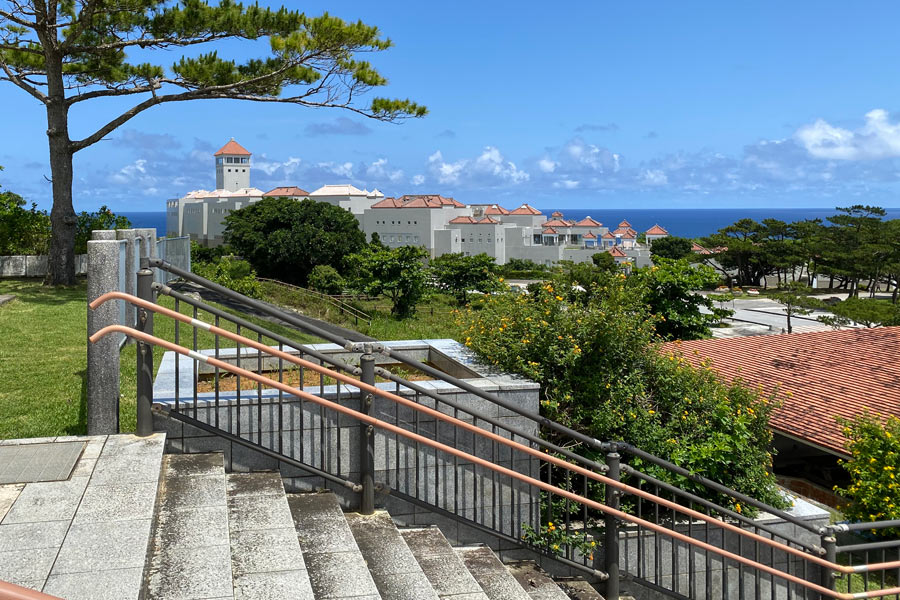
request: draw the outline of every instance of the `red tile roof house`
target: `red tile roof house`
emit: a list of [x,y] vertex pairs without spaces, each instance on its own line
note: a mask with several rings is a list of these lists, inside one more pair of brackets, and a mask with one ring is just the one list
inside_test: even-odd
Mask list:
[[[674,342],[664,345],[664,351],[680,353],[696,367],[708,358],[711,367],[727,382],[739,377],[750,386],[760,386],[766,394],[775,394],[781,405],[773,414],[770,425],[774,433],[775,468],[786,487],[829,503],[837,500],[829,493],[835,483],[847,477],[836,459],[848,457],[842,430],[835,417],[852,418],[865,410],[882,415],[900,415],[900,327],[873,328]],[[817,494],[797,479],[815,484],[821,493]]]

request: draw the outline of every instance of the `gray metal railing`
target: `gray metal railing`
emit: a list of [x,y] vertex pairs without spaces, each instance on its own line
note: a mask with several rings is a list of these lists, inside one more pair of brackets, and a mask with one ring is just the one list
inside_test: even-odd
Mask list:
[[[150,258],[142,266],[160,268],[287,322],[359,356],[358,364],[349,364],[163,285],[139,283],[150,280],[142,270],[138,286],[141,297],[153,303],[153,292],[173,297],[176,311],[190,305],[192,337],[190,367],[194,388],[190,398],[182,398],[176,382],[174,400],[165,407],[168,415],[359,492],[361,510],[370,511],[382,491],[511,542],[518,543],[605,580],[607,597],[617,597],[620,575],[633,583],[675,598],[818,598],[822,589],[833,589],[834,570],[830,566],[842,552],[851,562],[878,550],[890,558],[897,545],[835,545],[835,528],[819,527],[622,442],[600,442],[379,343],[354,343],[159,260]],[[267,350],[290,351],[294,357],[359,378],[356,391],[340,385],[327,389],[325,373],[317,373],[316,394],[417,434],[540,479],[549,485],[590,497],[601,497],[610,509],[627,508],[642,524],[634,524],[570,499],[554,499],[547,493],[513,483],[466,461],[402,441],[402,436],[382,436],[378,447],[371,429],[360,425],[352,438],[336,426],[341,416],[279,388],[276,394],[257,380],[243,390],[240,374],[231,380],[235,389],[225,391],[219,366],[212,371],[213,395],[198,395],[199,365],[209,358],[228,359],[238,367],[276,373],[280,383],[290,374],[302,389],[311,366],[292,369],[263,357]],[[421,371],[526,419],[532,428],[511,425],[374,365],[377,354]],[[375,385],[377,376],[393,384],[392,392],[527,448],[536,449],[565,463],[533,459],[533,455],[495,441],[483,444],[478,435],[421,416],[360,388]],[[730,508],[639,471],[624,462],[631,455],[734,501]],[[146,374],[146,364],[152,365],[152,350],[138,352],[139,433],[147,425],[153,382]],[[249,340],[224,349],[216,333],[213,353],[200,353],[197,331],[209,332],[226,323]],[[742,504],[768,513],[792,526],[786,531],[750,518],[738,508]],[[571,441],[562,447],[541,438],[542,430]],[[626,487],[599,485],[592,472],[612,482],[628,482]],[[891,570],[879,570],[883,588],[893,580]],[[213,316],[214,325],[197,319],[200,311]],[[153,331],[150,314],[138,326]],[[858,581],[848,577],[846,598]],[[603,458],[602,462],[579,454],[578,449]],[[180,324],[176,321],[175,344],[181,341]],[[815,582],[819,589],[801,583]]]

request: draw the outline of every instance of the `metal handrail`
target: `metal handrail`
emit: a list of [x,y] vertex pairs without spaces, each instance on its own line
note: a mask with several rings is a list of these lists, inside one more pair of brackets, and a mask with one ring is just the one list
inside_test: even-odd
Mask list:
[[15,584],[0,580],[0,600],[63,600],[58,597],[43,593],[39,591],[19,586]]
[[371,325],[372,317],[366,313],[332,296],[325,294],[316,291],[273,279],[257,277],[257,281],[265,282],[281,286],[308,294],[319,299],[324,300],[337,308],[342,312],[346,312],[358,319],[362,319]]
[[[206,363],[300,397],[360,421],[433,448],[553,494],[680,541],[817,592],[841,600],[881,597],[900,593],[900,587],[857,593],[841,593],[803,579],[651,522],[507,468],[350,408],[265,377],[253,372],[122,325],[111,325],[100,330],[89,338],[92,343],[109,334],[116,332]],[[820,565],[845,574],[866,572],[900,567],[900,561],[846,567],[786,546],[736,527],[622,483],[594,473],[442,413],[354,380],[354,385],[394,400],[459,427],[475,432],[495,442],[505,444],[518,450],[622,490],[707,521],[715,521],[718,526],[732,530]],[[308,364],[310,369],[329,371],[325,368],[284,353],[283,359],[290,357]],[[215,327],[188,317],[192,325],[212,331]],[[214,333],[242,338],[222,329]],[[330,377],[347,377],[336,372],[330,372]],[[252,345],[252,340],[244,337],[243,342]]]
[[[444,395],[406,380],[381,367],[376,367],[375,371],[377,375],[406,387],[415,392],[440,402],[452,408],[466,413],[479,420],[506,430],[515,435],[555,453],[580,463],[585,466],[602,471],[606,470],[606,465],[579,455],[530,433],[524,432],[470,407],[465,407]],[[242,318],[233,315],[188,296],[175,291],[163,284],[154,283],[152,289],[214,315],[228,319],[242,327],[263,335],[305,354],[309,354],[318,360],[355,375],[360,375],[360,368],[348,365],[339,360],[282,336]],[[130,300],[135,297],[119,292],[110,292],[100,298]],[[150,310],[158,311],[155,304],[140,304]],[[175,316],[181,313],[173,311],[168,315],[187,323],[188,321]]]
[[[597,450],[605,452],[621,450],[650,462],[718,492],[732,497],[745,504],[762,510],[818,535],[826,535],[827,528],[818,527],[758,500],[700,475],[693,473],[666,460],[643,451],[625,442],[604,442],[540,415],[524,409],[464,380],[456,378],[390,348],[380,347],[379,351],[396,361],[416,369],[438,379],[444,380],[465,391],[487,400],[503,408],[528,419],[543,427]],[[160,259],[150,258],[149,264],[175,274],[182,278],[205,286],[225,296],[238,300],[255,309],[277,317],[299,328],[339,345],[348,350],[352,350],[358,345],[330,332],[298,319],[294,316],[247,297]],[[412,384],[394,376],[394,380],[413,390]]]

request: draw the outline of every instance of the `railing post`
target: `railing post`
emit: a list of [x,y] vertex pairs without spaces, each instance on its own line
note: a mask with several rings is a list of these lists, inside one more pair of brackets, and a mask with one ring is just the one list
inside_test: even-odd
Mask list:
[[[153,345],[141,342],[137,342],[137,418],[136,435],[141,436],[147,436],[153,433],[152,414],[151,410],[153,397]],[[142,299],[153,303],[152,283],[153,279],[153,272],[149,267],[149,261],[147,257],[140,258],[141,269],[137,274],[137,296]],[[153,335],[153,312],[144,308],[138,308],[136,318],[136,330]]]
[[[374,479],[374,428],[370,425],[360,423],[360,477],[362,488],[360,498],[359,513],[369,515],[374,513],[374,494],[375,490]],[[368,345],[365,352],[360,358],[361,382],[371,385],[375,385],[375,358]],[[360,390],[360,412],[369,415],[372,410],[373,394]]]
[[[618,522],[617,518],[608,514],[604,518],[605,523],[604,558],[604,571],[608,574],[608,578],[605,582],[604,597],[608,600],[618,600],[620,591],[619,580],[619,555]],[[617,451],[616,445],[612,444],[610,452],[606,454],[607,477],[616,481],[620,480],[620,455]],[[620,491],[608,485],[605,488],[605,504],[611,508],[618,509],[620,505]]]
[[[834,531],[828,526],[825,531],[821,536],[821,544],[824,551],[824,558],[832,563],[836,563],[836,539],[834,535]],[[830,590],[834,589],[834,585],[835,579],[833,570],[824,566],[821,569],[820,585]],[[820,598],[825,599],[830,597],[821,594]]]

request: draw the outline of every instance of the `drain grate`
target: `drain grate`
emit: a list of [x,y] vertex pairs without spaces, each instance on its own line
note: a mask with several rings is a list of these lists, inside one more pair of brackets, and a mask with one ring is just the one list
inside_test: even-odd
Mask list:
[[61,443],[28,444],[0,446],[0,484],[45,482],[50,481],[56,481],[68,479],[85,446],[84,442],[59,442]]

